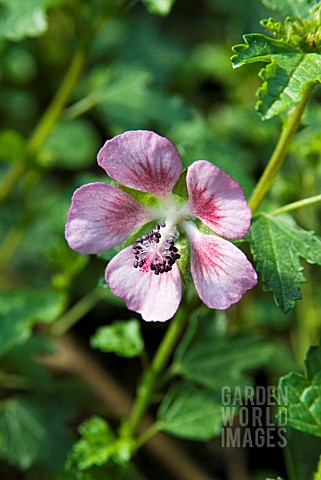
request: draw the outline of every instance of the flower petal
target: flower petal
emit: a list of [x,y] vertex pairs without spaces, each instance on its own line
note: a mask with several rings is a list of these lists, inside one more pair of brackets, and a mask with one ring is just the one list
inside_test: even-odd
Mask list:
[[140,130],[141,131],[129,131],[125,133],[108,140],[98,153],[98,163],[107,173],[111,178],[128,187],[153,194],[157,196],[165,196],[170,193],[180,175],[182,167],[182,163],[177,150],[171,142],[165,138],[160,136],[153,132]]
[[134,259],[131,246],[124,249],[113,258],[108,265],[105,278],[113,293],[124,300],[128,309],[135,311],[141,314],[144,320],[149,321],[165,321],[172,318],[178,308],[181,298],[181,282],[179,270],[176,263],[170,272],[164,273],[157,276],[151,271],[143,272],[133,267]]
[[65,236],[70,247],[76,251],[83,254],[93,254],[101,252],[114,247],[123,241],[141,225],[150,221],[150,214],[146,208],[130,195],[114,186],[98,182],[85,185],[76,190],[73,195],[71,206],[69,210],[65,232]]
[[192,213],[199,218],[209,227],[218,234],[231,239],[237,238],[241,238],[246,235],[250,226],[251,212],[248,206],[243,192],[239,184],[228,175],[212,164],[204,160],[195,161],[188,169],[187,174],[187,184],[189,195],[189,206]]
[[203,302],[209,307],[222,310],[239,301],[244,293],[251,288],[257,283],[257,275],[253,267],[241,250],[228,241],[214,235],[207,235],[200,233],[196,227],[189,224],[187,230],[191,245],[191,271],[194,282],[199,295]]

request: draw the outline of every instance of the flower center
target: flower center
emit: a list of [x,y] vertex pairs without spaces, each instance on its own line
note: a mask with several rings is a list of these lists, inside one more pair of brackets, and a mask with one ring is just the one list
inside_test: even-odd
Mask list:
[[180,257],[178,250],[174,245],[176,236],[166,228],[166,222],[158,225],[147,234],[137,239],[133,246],[133,253],[135,257],[135,260],[133,264],[134,268],[138,268],[143,272],[147,272],[151,270],[157,275],[170,271],[175,263]]

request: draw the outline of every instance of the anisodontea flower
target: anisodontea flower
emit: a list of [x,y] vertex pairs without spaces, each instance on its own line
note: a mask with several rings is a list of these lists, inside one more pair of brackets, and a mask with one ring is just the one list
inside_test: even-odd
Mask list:
[[[112,248],[120,244],[144,225],[154,221],[154,227],[148,229],[131,245],[121,250],[108,264],[105,277],[113,293],[124,300],[128,308],[141,314],[145,321],[166,321],[174,315],[180,303],[182,287],[179,267],[181,239],[187,236],[190,247],[190,267],[195,286],[202,301],[210,308],[225,309],[240,300],[243,294],[257,283],[256,272],[242,251],[226,239],[235,239],[245,237],[250,225],[251,213],[241,188],[231,177],[206,160],[195,161],[187,170],[186,179],[188,200],[174,194],[173,189],[180,176],[182,169],[181,159],[175,146],[167,139],[149,131],[129,131],[107,141],[98,154],[98,163],[113,180],[126,187],[151,194],[159,198],[156,204],[148,205],[142,203],[121,188],[100,182],[84,185],[75,191],[68,215],[65,233],[69,246],[80,254],[96,254]],[[209,234],[202,233],[197,227],[200,219],[208,228]]]

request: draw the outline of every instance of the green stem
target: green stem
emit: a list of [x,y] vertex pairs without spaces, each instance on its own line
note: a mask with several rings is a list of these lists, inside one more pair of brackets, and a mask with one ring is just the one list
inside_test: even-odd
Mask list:
[[321,193],[320,195],[316,195],[296,202],[291,203],[277,209],[272,212],[271,211],[271,215],[277,215],[291,211],[308,206],[321,202]]
[[4,272],[6,267],[11,260],[13,256],[25,233],[26,227],[27,226],[29,217],[28,218],[24,218],[16,225],[12,227],[6,235],[0,247],[0,271]]
[[299,126],[313,86],[311,85],[306,88],[303,94],[300,102],[289,115],[288,119],[283,126],[283,128],[279,140],[269,161],[264,171],[255,188],[249,201],[249,206],[253,213],[256,211],[264,199],[272,184],[274,179],[283,163],[293,137]]
[[0,184],[0,203],[4,202],[10,194],[16,184],[21,178],[28,168],[30,163],[34,163],[34,157],[41,147],[59,119],[62,112],[75,86],[84,66],[86,55],[86,49],[83,45],[75,54],[71,62],[70,66],[62,83],[51,103],[36,127],[26,146],[24,157],[15,163],[9,170]]
[[136,440],[132,449],[132,454],[133,454],[152,438],[154,436],[159,432],[161,427],[159,423],[155,422],[140,435]]
[[135,403],[130,417],[124,428],[123,432],[125,437],[133,438],[137,431],[149,405],[159,376],[167,364],[187,323],[188,316],[186,311],[182,306],[171,321],[168,329],[157,351],[149,368],[144,376],[141,384],[139,388]]
[[28,144],[27,150],[28,155],[32,155],[39,151],[40,148],[59,119],[62,111],[67,103],[74,88],[83,69],[85,62],[87,49],[82,45],[75,54],[71,62],[70,66],[62,83],[56,95],[38,124]]
[[103,294],[101,288],[97,287],[94,289],[85,296],[68,311],[53,324],[50,329],[50,334],[54,336],[61,336],[67,331],[89,312],[103,297]]

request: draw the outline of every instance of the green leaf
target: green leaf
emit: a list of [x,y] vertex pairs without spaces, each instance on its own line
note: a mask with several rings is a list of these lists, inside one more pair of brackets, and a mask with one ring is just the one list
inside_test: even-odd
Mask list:
[[273,39],[261,34],[252,34],[243,36],[245,44],[234,46],[233,50],[235,54],[232,58],[232,64],[234,68],[250,63],[259,62],[264,62],[269,64],[260,71],[260,76],[263,80],[263,85],[258,91],[259,100],[256,106],[257,109],[264,120],[269,119],[280,114],[299,103],[306,88],[311,84],[320,83],[321,79],[321,56],[319,53],[307,52],[282,40]]
[[171,434],[181,438],[205,441],[219,435],[222,423],[222,418],[220,396],[210,391],[202,390],[191,385],[183,383],[180,383],[171,388],[163,400],[158,412],[158,419],[160,422],[161,429]]
[[306,231],[300,228],[286,216],[273,216],[265,214],[257,219],[252,225],[250,232],[250,242],[252,254],[257,263],[257,270],[262,273],[264,284],[264,290],[273,293],[276,304],[285,312],[294,307],[296,299],[301,299],[300,283],[307,281],[302,273],[303,267],[298,257],[304,258],[309,263],[321,265],[321,240],[312,232]]
[[21,469],[26,470],[36,463],[44,462],[46,465],[46,471],[50,470],[54,471],[60,468],[67,451],[71,445],[71,439],[64,425],[64,424],[70,414],[65,410],[61,409],[61,401],[57,403],[57,399],[47,402],[43,399],[39,400],[21,396],[3,401],[0,405],[0,457],[6,459],[11,463],[20,467]]
[[143,2],[146,6],[150,13],[161,15],[168,15],[173,5],[175,0],[142,0]]
[[48,7],[53,6],[59,3],[59,0],[0,0],[0,37],[3,37],[13,41],[19,41],[26,37],[36,37],[41,35],[47,30],[48,24],[46,11]]
[[81,424],[79,431],[82,438],[75,443],[67,461],[66,468],[70,470],[76,467],[80,470],[85,470],[93,466],[101,466],[105,464],[110,460],[113,460],[117,463],[126,463],[130,457],[131,443],[126,440],[117,439],[113,431],[107,422],[102,418],[97,416],[93,416]]
[[6,369],[12,370],[18,375],[23,375],[27,382],[30,388],[30,384],[35,391],[48,391],[52,385],[51,379],[49,373],[45,367],[37,360],[40,356],[53,354],[54,349],[54,345],[48,338],[39,335],[33,334],[24,344],[20,344],[12,348],[2,361]]
[[7,353],[11,348],[24,342],[30,337],[32,331],[33,325],[37,322],[51,323],[62,313],[64,305],[65,298],[63,294],[58,292],[28,288],[23,289],[2,291],[0,293],[0,322],[1,326],[0,333],[0,357]]
[[[231,138],[227,135],[225,139],[223,133],[232,130],[238,132],[240,125],[245,123],[243,117],[240,122],[230,127],[226,125],[225,119],[219,121],[221,129],[217,134],[218,129],[217,125],[211,126],[209,119],[198,114],[193,118],[183,122],[176,122],[171,130],[171,138],[178,147],[183,163],[185,169],[197,159],[204,159],[213,163],[230,175],[239,183],[246,192],[252,192],[254,186],[249,171],[252,163],[246,152],[240,148],[240,142],[235,141],[235,137]],[[178,180],[178,196],[181,193],[184,199],[184,171],[182,178]],[[232,113],[235,118],[235,105]],[[216,113],[215,118],[220,113]]]
[[122,357],[128,358],[137,356],[141,354],[144,348],[144,344],[140,330],[140,323],[135,319],[131,319],[127,321],[121,321],[115,322],[111,325],[98,328],[95,334],[91,339],[91,345],[93,348],[97,348],[104,352],[113,352]]
[[103,73],[98,72],[104,81],[101,85],[96,87],[90,94],[93,104],[96,105],[108,125],[111,124],[116,132],[139,128],[148,128],[152,122],[170,128],[175,122],[189,118],[188,110],[182,98],[177,95],[167,94],[154,85],[154,80],[152,74],[140,66],[130,64],[115,64],[108,70],[104,69]]
[[319,346],[314,346],[309,349],[305,361],[305,370],[304,375],[298,373],[292,372],[280,379],[278,388],[282,395],[276,395],[279,406],[283,407],[279,415],[280,417],[284,416],[284,410],[286,413],[287,425],[297,430],[321,437],[321,371],[320,367],[321,349],[321,341]]
[[29,468],[35,461],[41,453],[42,444],[43,440],[46,436],[45,427],[42,423],[39,413],[35,407],[27,402],[15,399],[11,399],[0,405],[0,456],[7,459],[12,463],[17,465],[23,469]]
[[91,124],[83,119],[77,119],[69,121],[61,121],[50,134],[41,150],[38,161],[41,165],[52,166],[58,166],[70,169],[78,169],[93,165],[100,144],[98,136],[96,131]]
[[19,133],[13,130],[4,130],[0,132],[0,160],[9,161],[7,162],[19,161],[22,156],[24,152],[25,146],[25,140],[23,136]]
[[287,453],[290,459],[292,471],[295,472],[295,480],[303,480],[312,479],[320,456],[321,446],[321,438],[290,428],[292,427],[286,426]]
[[186,379],[213,390],[219,390],[224,386],[243,386],[252,383],[246,372],[257,368],[268,363],[273,354],[274,347],[259,337],[250,334],[222,336],[218,333],[214,325],[213,319],[205,318],[201,320],[191,322],[189,327],[175,355],[173,367],[173,372],[180,375]]
[[271,10],[276,11],[280,13],[285,17],[289,16],[296,17],[303,19],[310,15],[310,10],[312,6],[317,4],[319,0],[261,0],[264,5]]
[[68,464],[76,464],[80,470],[84,470],[94,465],[100,466],[107,462],[114,452],[115,436],[111,428],[105,420],[98,416],[94,416],[81,424],[79,428],[79,432],[82,438],[75,443],[68,460]]
[[55,480],[149,480],[139,471],[138,471],[134,465],[130,463],[127,463],[123,465],[119,465],[111,463],[107,464],[102,467],[93,467],[88,470],[84,471],[78,470],[77,468],[73,468],[66,471],[59,475]]

